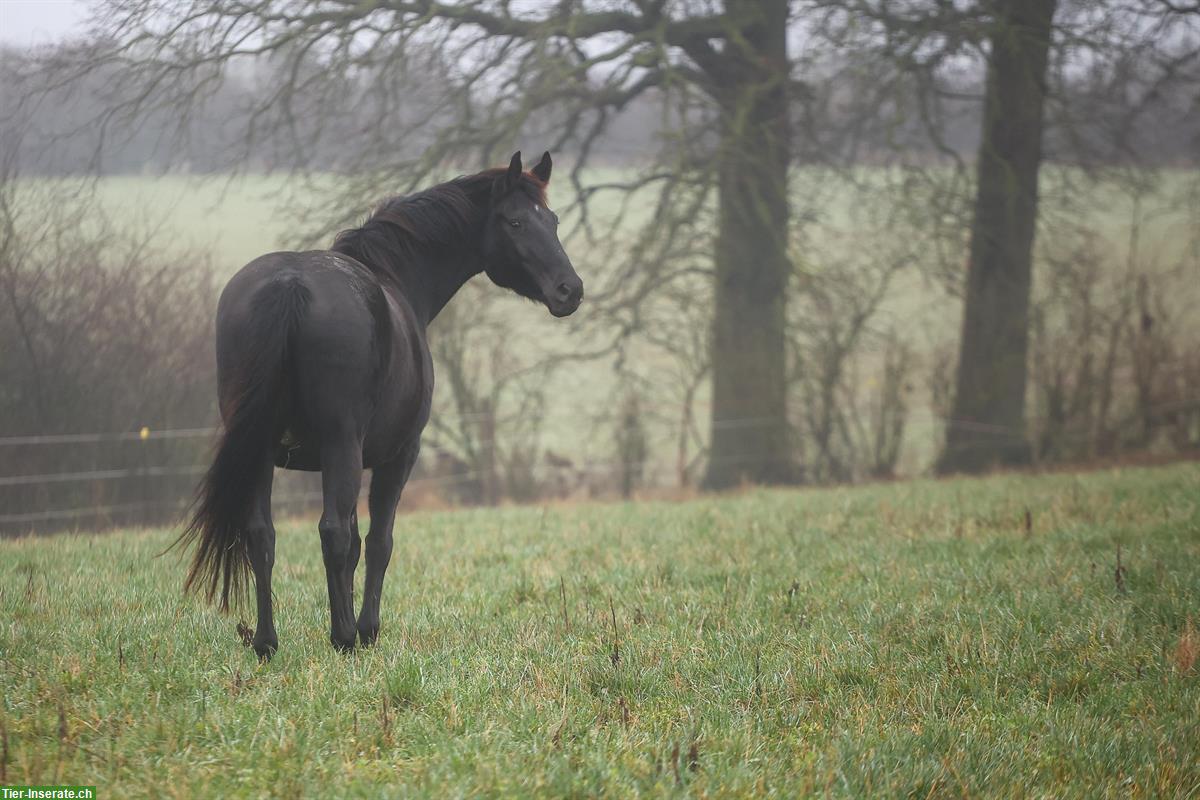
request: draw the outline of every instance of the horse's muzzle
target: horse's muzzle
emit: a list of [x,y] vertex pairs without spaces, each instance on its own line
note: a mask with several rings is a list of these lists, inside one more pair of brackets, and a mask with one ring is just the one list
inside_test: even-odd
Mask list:
[[545,304],[552,315],[559,318],[568,316],[577,310],[583,299],[584,289],[582,280],[574,275],[557,283],[553,291],[548,294]]

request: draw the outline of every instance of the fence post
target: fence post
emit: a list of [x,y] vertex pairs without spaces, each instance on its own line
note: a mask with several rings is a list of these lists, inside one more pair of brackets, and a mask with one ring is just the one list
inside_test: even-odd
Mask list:
[[137,515],[139,525],[143,527],[147,526],[149,521],[150,493],[148,445],[150,431],[148,427],[144,426],[139,430],[139,446],[141,457],[141,473],[140,477],[141,493],[141,506]]

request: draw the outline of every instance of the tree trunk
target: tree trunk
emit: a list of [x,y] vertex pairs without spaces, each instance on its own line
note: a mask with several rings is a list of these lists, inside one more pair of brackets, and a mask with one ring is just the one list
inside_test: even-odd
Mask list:
[[981,147],[978,158],[977,188],[955,398],[944,451],[938,465],[938,472],[978,472],[997,466],[1022,463],[1030,458],[1024,423],[1032,251],[1036,227],[1045,81],[1055,0],[999,0],[988,68]]
[[741,45],[729,44],[721,59],[721,151],[719,155],[719,208],[714,290],[714,317],[711,356],[713,383],[710,455],[704,488],[721,489],[744,483],[783,483],[796,481],[798,472],[792,458],[786,410],[785,355],[785,301],[790,265],[787,250],[789,212],[787,178],[789,162],[788,89],[789,68],[786,49],[787,0],[727,0],[727,9],[732,15],[751,10],[757,14],[755,22],[741,30]]

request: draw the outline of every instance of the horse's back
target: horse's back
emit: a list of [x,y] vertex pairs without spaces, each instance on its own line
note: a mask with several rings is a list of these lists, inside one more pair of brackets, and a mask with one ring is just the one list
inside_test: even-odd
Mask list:
[[254,259],[231,278],[221,295],[217,315],[218,370],[226,374],[237,364],[242,353],[257,346],[263,334],[262,327],[275,321],[264,318],[279,296],[300,292],[304,297],[304,308],[288,341],[289,366],[304,372],[325,374],[331,379],[340,378],[348,389],[363,391],[378,330],[373,318],[372,296],[380,294],[378,284],[362,266],[333,252],[277,252]]
[[303,293],[304,307],[289,334],[285,365],[286,418],[277,464],[292,468],[319,469],[322,443],[356,438],[362,446],[365,465],[386,461],[427,419],[432,377],[423,332],[405,303],[386,292],[377,278],[364,266],[342,254],[326,251],[272,253],[255,259],[230,279],[218,307],[218,369],[237,360],[236,351],[256,346],[260,310],[274,295]]

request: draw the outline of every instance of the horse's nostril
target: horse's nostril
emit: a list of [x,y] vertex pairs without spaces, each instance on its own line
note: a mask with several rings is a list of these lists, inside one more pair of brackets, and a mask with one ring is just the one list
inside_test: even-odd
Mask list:
[[560,299],[566,300],[570,297],[572,291],[570,287],[566,282],[562,282],[555,288]]

